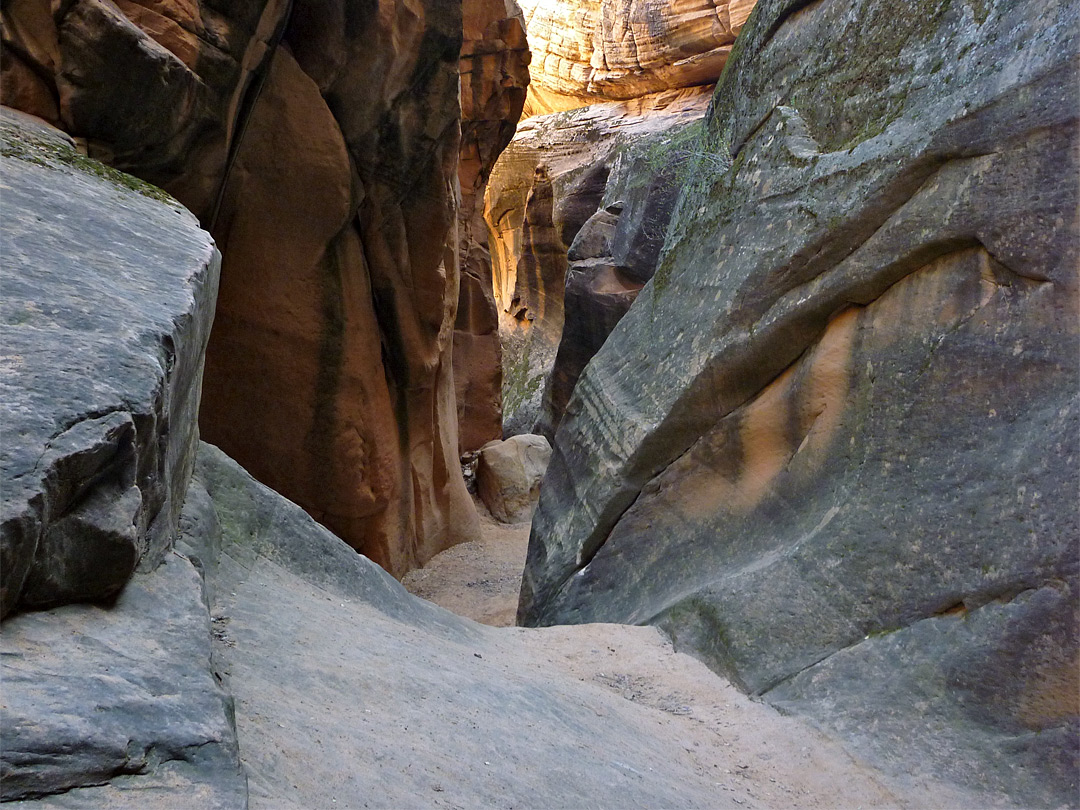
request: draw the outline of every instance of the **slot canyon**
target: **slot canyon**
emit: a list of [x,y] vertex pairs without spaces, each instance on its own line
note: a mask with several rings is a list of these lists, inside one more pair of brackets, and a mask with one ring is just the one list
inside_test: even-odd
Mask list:
[[219,0],[4,0],[0,20],[0,799],[14,808],[311,809],[350,808],[817,808],[1080,808],[1080,2],[1072,0]]

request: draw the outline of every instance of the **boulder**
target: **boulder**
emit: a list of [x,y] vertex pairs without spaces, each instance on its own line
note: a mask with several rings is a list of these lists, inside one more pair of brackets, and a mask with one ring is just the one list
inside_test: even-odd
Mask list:
[[522,523],[530,521],[539,496],[541,482],[551,456],[551,448],[547,438],[537,435],[521,434],[502,441],[488,443],[480,449],[476,473],[478,494],[495,518],[504,523]]
[[736,37],[753,7],[753,0],[697,0],[676,4],[652,0],[602,0],[598,3],[584,3],[579,0],[522,0],[533,57],[530,69],[531,79],[524,115],[539,115],[605,101],[630,99],[667,90],[713,84],[720,75]]
[[461,276],[454,336],[453,361],[458,413],[459,449],[462,453],[478,450],[484,443],[502,436],[501,359],[497,310],[492,291],[492,274],[487,227],[483,219],[484,195],[488,177],[499,155],[511,140],[524,103],[530,53],[525,35],[524,19],[514,0],[469,0],[463,4],[464,36],[460,61],[462,131],[459,170],[461,197],[458,213],[458,245]]
[[4,216],[0,228],[0,246],[4,257],[2,413],[5,437],[0,452],[2,612],[113,597],[137,568],[152,570],[171,548],[198,438],[197,416],[205,348],[213,319],[220,259],[213,242],[188,212],[161,191],[78,154],[65,134],[5,108],[0,116],[0,151],[4,180]]
[[610,173],[620,155],[631,145],[702,118],[710,95],[702,89],[688,89],[532,118],[520,124],[516,135],[493,169],[486,193],[485,216],[491,235],[494,293],[499,312],[503,360],[503,431],[509,435],[532,431],[540,417],[545,378],[552,368],[564,327],[563,301],[568,269],[567,251],[586,222],[598,211],[607,197]]
[[4,438],[0,453],[2,583],[5,620],[0,638],[0,730],[0,798],[27,806],[81,808],[246,808],[247,782],[240,764],[230,701],[211,662],[210,620],[198,570],[173,548],[198,442],[197,416],[203,359],[214,310],[220,260],[213,242],[186,210],[158,189],[78,154],[69,138],[51,127],[5,108],[0,114],[0,150],[4,189],[0,245],[4,257],[3,344],[0,404]]
[[1059,182],[1077,171],[1076,69],[1068,45],[1079,11],[1071,3],[924,3],[913,26],[897,27],[894,5],[868,0],[847,7],[762,0],[735,46],[655,275],[579,379],[559,429],[531,537],[518,616],[523,624],[610,621],[653,623],[745,689],[840,731],[883,767],[929,773],[995,790],[1015,805],[1057,806],[1075,799],[1077,762],[1077,488],[1078,233],[1076,184]]

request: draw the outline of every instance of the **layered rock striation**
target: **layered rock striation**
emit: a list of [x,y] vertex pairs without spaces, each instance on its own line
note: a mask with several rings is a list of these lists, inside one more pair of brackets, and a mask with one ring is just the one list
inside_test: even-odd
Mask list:
[[893,5],[866,0],[852,7],[765,0],[750,19],[715,96],[694,174],[678,205],[658,271],[579,380],[558,432],[530,543],[518,618],[525,624],[612,621],[655,624],[747,690],[839,730],[888,767],[918,769],[999,791],[1006,801],[1043,806],[1072,801],[1077,770],[1077,464],[1078,236],[1076,185],[1077,133],[1076,62],[1068,44],[1079,21],[1074,3],[922,3],[911,26],[897,26]]
[[[503,349],[503,392],[504,428],[509,434],[530,432],[534,426],[550,423],[554,417],[542,418],[542,402],[546,384],[564,333],[564,300],[570,263],[567,253],[587,222],[603,208],[626,210],[617,216],[622,247],[657,238],[655,205],[665,198],[661,192],[651,200],[629,187],[663,187],[667,152],[661,145],[678,130],[703,117],[709,98],[709,92],[691,87],[625,102],[612,102],[525,120],[492,173],[486,194],[485,215],[491,235],[494,293],[499,312]],[[625,292],[632,292],[654,269],[639,261],[635,271],[627,267],[634,261],[621,254],[626,269]],[[590,326],[572,323],[569,332]],[[670,205],[658,217],[666,221]],[[647,221],[640,219],[651,205]],[[632,169],[643,173],[631,177]]]
[[753,7],[753,0],[693,0],[675,5],[657,0],[602,0],[598,3],[583,3],[566,0],[522,0],[533,58],[530,69],[531,81],[525,111],[526,117],[584,106],[603,101],[624,100],[673,89],[714,83],[720,74],[738,34]]

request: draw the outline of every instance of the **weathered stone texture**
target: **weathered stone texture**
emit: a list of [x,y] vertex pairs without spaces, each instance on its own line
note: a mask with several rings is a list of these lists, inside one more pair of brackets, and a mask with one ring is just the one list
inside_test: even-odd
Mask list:
[[[525,120],[493,171],[486,194],[485,217],[490,228],[495,298],[498,305],[503,348],[503,386],[504,430],[509,434],[530,432],[540,417],[545,377],[551,370],[564,328],[563,301],[568,269],[567,251],[586,222],[599,210],[609,190],[609,177],[619,155],[632,144],[690,123],[703,115],[709,98],[707,92],[688,88],[624,102],[614,102]],[[619,195],[618,184],[613,181],[611,193]],[[627,235],[620,244],[634,241]]]
[[[463,25],[460,5],[429,2],[404,7],[392,0],[362,6],[333,0],[250,0],[237,4],[77,0],[52,10],[44,0],[15,0],[3,7],[4,99],[57,122],[92,154],[167,189],[211,227],[226,255],[221,318],[210,348],[204,431],[258,473],[393,572],[400,574],[453,543],[471,537],[476,519],[460,473],[451,355],[459,285],[457,244],[453,237],[459,152],[459,59]],[[477,155],[488,164],[521,92],[492,75],[476,89],[494,94],[478,102]],[[521,58],[520,21],[502,5],[482,12],[498,19],[469,32],[484,38],[472,56],[514,66]]]
[[55,14],[48,0],[14,0],[3,7],[3,69],[0,96],[4,104],[40,116],[81,140],[91,156],[167,189],[206,223],[211,216],[239,119],[246,108],[245,96],[265,66],[269,44],[284,26],[285,0],[249,0],[224,7],[211,3],[82,0],[58,5]]
[[708,130],[656,274],[579,380],[559,430],[530,544],[519,617],[525,623],[616,621],[660,624],[687,648],[752,691],[841,730],[887,767],[920,769],[1000,792],[1008,801],[1041,806],[1072,802],[1076,792],[1078,451],[1077,187],[1060,179],[1077,173],[1076,4],[915,3],[912,26],[897,26],[894,4],[813,5],[767,0],[753,14],[715,97]]
[[524,104],[530,54],[526,40],[523,15],[514,0],[470,0],[463,5],[464,38],[460,60],[462,132],[459,171],[461,198],[458,217],[459,255],[461,278],[454,337],[453,362],[457,396],[460,451],[472,451],[502,435],[501,360],[497,310],[492,292],[492,273],[487,227],[483,217],[484,191],[495,161],[512,138]]
[[533,57],[530,69],[531,81],[524,114],[531,116],[571,109],[602,101],[623,100],[677,88],[712,84],[718,79],[736,37],[754,5],[752,0],[694,0],[676,5],[655,0],[602,0],[598,3],[585,3],[568,0],[522,0]]
[[691,177],[686,167],[691,164],[701,122],[675,119],[663,130],[643,133],[619,148],[607,179],[600,208],[586,221],[567,250],[567,276],[564,292],[564,320],[557,351],[545,380],[539,415],[533,430],[552,439],[581,372],[609,336],[618,322],[630,308],[644,284],[653,277],[679,187]]
[[476,474],[478,494],[495,518],[504,523],[522,523],[530,521],[539,496],[540,484],[551,455],[551,447],[546,437],[529,434],[521,434],[502,441],[489,442],[479,452]]
[[47,808],[119,808],[169,810],[180,807],[237,810],[247,807],[247,781],[240,763],[231,702],[211,667],[211,624],[198,573],[187,559],[171,551],[154,573],[137,574],[110,608],[76,605],[16,616],[6,621],[0,639],[4,698],[0,713],[3,729],[0,771],[3,801],[26,800],[25,806]]
[[138,566],[152,570],[171,546],[198,439],[197,420],[204,351],[212,323],[220,258],[209,235],[175,202],[143,183],[78,155],[64,134],[5,109],[0,120],[4,213],[0,236],[4,261],[2,398],[3,443],[0,452],[2,516],[2,612],[114,596]]
[[406,528],[408,512],[398,496],[402,462],[391,398],[382,365],[379,324],[374,311],[368,273],[356,228],[350,158],[343,137],[314,82],[285,51],[278,52],[235,165],[220,219],[220,238],[225,257],[217,321],[207,358],[206,394],[200,418],[207,438],[225,445],[271,487],[287,493],[382,564],[409,567],[396,557],[397,539]]

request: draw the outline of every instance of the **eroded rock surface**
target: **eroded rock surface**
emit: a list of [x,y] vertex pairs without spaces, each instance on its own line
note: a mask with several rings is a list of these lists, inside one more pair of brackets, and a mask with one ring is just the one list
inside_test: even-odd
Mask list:
[[211,624],[198,571],[185,557],[170,551],[155,572],[135,576],[112,606],[74,605],[16,616],[5,621],[0,638],[4,700],[0,715],[4,728],[0,762],[3,801],[38,799],[27,806],[57,808],[161,808],[191,807],[238,810],[247,806],[247,780],[240,763],[231,700],[211,666]]
[[[3,6],[3,99],[59,123],[93,155],[165,188],[197,213],[225,253],[220,315],[208,356],[203,430],[275,488],[289,495],[354,545],[399,575],[445,547],[475,535],[476,519],[460,473],[451,355],[459,289],[455,196],[459,158],[459,57],[464,29],[460,5],[430,2],[402,11],[394,0],[362,7],[343,2],[253,0],[223,8],[207,3],[77,0],[52,10],[44,0],[16,0]],[[470,19],[470,34],[480,37],[471,58],[515,65],[523,58],[514,10],[481,8]],[[479,84],[478,125],[499,131],[476,136],[479,159],[487,162],[522,91],[502,84],[501,63]]]
[[521,434],[502,441],[488,443],[479,452],[476,476],[478,494],[495,518],[504,523],[524,523],[530,521],[539,496],[540,484],[551,455],[551,447],[546,437],[530,434]]
[[461,281],[454,335],[453,361],[458,410],[459,446],[462,452],[474,451],[489,441],[502,438],[501,356],[498,313],[492,291],[492,271],[487,228],[483,215],[484,191],[491,171],[499,155],[512,139],[525,100],[530,53],[525,35],[524,18],[514,0],[470,0],[463,5],[464,35],[460,62],[462,134],[459,173],[461,196],[458,218],[458,232]]
[[531,116],[580,107],[603,101],[628,99],[671,89],[712,84],[718,79],[736,38],[753,6],[753,0],[696,0],[675,4],[651,0],[602,0],[598,3],[583,3],[576,0],[522,0],[533,58],[530,69],[531,79],[525,114]]
[[606,182],[600,207],[582,226],[567,250],[567,274],[563,297],[563,327],[551,368],[545,377],[539,415],[533,430],[552,439],[580,374],[630,308],[644,284],[653,276],[679,189],[690,179],[701,130],[700,120],[675,120],[662,130],[643,133],[619,147]]
[[61,808],[245,808],[247,792],[231,718],[231,702],[212,670],[209,616],[198,571],[173,548],[198,442],[197,415],[204,353],[213,315],[220,259],[212,241],[189,213],[161,191],[76,153],[67,135],[5,108],[0,116],[0,147],[4,214],[0,234],[4,265],[2,320],[0,491],[3,495],[2,560],[4,624],[0,636],[0,735],[0,798],[27,806]]
[[458,59],[462,33],[461,7],[430,2],[403,16],[389,0],[377,15],[347,2],[294,13],[303,23],[289,29],[254,109],[223,204],[219,228],[225,256],[219,322],[208,351],[206,392],[201,420],[206,436],[363,552],[399,576],[446,547],[475,536],[477,518],[460,473],[451,355],[459,278],[453,227],[459,138]]
[[614,165],[629,145],[675,130],[701,118],[709,100],[708,92],[691,89],[669,92],[625,102],[615,102],[529,119],[520,123],[517,134],[496,165],[488,185],[485,214],[491,233],[494,290],[499,312],[503,351],[503,392],[504,430],[510,434],[529,432],[540,418],[545,379],[553,366],[564,326],[564,290],[567,284],[568,250],[582,228],[605,202]]
[[82,140],[91,156],[167,189],[207,224],[212,216],[230,151],[266,66],[270,44],[278,39],[285,25],[286,0],[254,0],[233,4],[140,0],[79,0],[54,7],[44,0],[14,0],[3,7],[3,56],[0,98],[5,104],[41,117]]
[[525,623],[612,621],[653,623],[747,689],[841,730],[889,768],[918,768],[993,790],[1019,804],[1055,806],[1075,800],[1077,765],[1077,397],[1077,188],[1060,180],[1077,172],[1076,65],[1068,44],[1078,23],[1075,3],[925,3],[913,28],[897,28],[893,5],[869,0],[849,6],[766,1],[753,13],[715,97],[693,182],[679,205],[659,269],[579,381],[558,433],[531,540],[519,615]]
[[477,625],[413,597],[383,571],[347,547],[300,510],[255,481],[217,449],[203,445],[195,477],[185,548],[207,573],[212,598],[217,654],[235,697],[241,756],[249,777],[251,808],[314,807],[536,806],[621,808],[627,806],[833,808],[853,802],[865,807],[980,806],[982,797],[958,794],[919,776],[901,792],[823,735],[746,698],[695,661],[673,653],[653,628],[604,627],[552,629],[494,628]]
[[220,259],[213,242],[188,212],[157,190],[78,154],[64,134],[5,108],[0,119],[4,214],[0,235],[4,263],[3,350],[0,383],[4,437],[0,454],[2,498],[2,614],[19,607],[41,607],[115,595],[138,567],[153,569],[171,546],[198,439],[197,419],[204,351],[212,323]]

